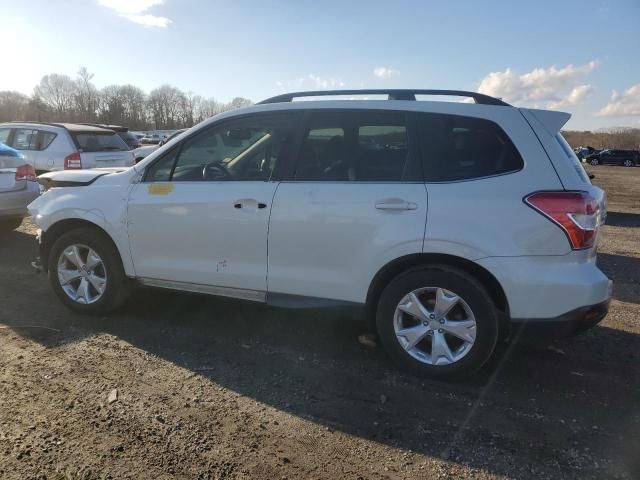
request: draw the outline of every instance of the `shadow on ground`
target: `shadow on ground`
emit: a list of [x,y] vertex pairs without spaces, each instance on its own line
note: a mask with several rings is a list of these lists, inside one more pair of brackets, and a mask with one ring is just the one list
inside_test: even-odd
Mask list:
[[[276,309],[250,303],[149,289],[139,289],[126,309],[104,318],[80,317],[65,310],[50,291],[45,278],[26,268],[36,249],[23,246],[28,235],[16,233],[0,237],[0,301],[5,302],[0,322],[11,326],[16,333],[52,348],[102,333],[110,333],[141,349],[205,377],[225,387],[298,416],[356,436],[483,469],[496,474],[508,474],[512,462],[522,462],[570,476],[593,465],[578,462],[586,449],[612,461],[632,474],[640,471],[637,456],[640,446],[638,431],[640,396],[635,379],[640,378],[640,336],[601,325],[578,338],[556,343],[553,348],[501,347],[501,351],[473,380],[454,384],[426,381],[396,371],[380,349],[368,349],[355,341],[365,322],[338,312],[314,312]],[[48,328],[21,328],[30,324]]]
[[640,227],[640,214],[634,213],[630,213],[616,212],[607,212],[606,225],[618,227]]

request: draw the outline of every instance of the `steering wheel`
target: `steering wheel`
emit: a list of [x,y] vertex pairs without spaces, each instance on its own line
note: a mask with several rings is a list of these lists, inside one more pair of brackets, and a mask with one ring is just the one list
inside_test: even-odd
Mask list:
[[204,181],[213,180],[221,180],[231,176],[229,170],[222,164],[218,162],[210,162],[204,166],[202,172],[202,176]]

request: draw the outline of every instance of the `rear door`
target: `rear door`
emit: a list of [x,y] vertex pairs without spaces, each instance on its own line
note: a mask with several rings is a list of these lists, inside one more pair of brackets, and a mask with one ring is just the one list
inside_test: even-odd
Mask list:
[[39,131],[34,128],[15,128],[15,129],[11,146],[22,154],[26,163],[31,165],[36,168],[39,153],[38,140]]
[[275,195],[269,227],[268,297],[274,302],[280,294],[364,303],[371,279],[380,267],[396,257],[422,251],[427,209],[427,197],[419,159],[413,146],[408,118],[404,113],[385,111],[316,110],[307,112],[305,123],[301,130],[301,141],[287,179],[280,184]]

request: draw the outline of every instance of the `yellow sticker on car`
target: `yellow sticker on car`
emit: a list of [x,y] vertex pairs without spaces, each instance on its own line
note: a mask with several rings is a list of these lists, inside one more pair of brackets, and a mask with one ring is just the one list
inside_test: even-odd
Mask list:
[[170,193],[173,189],[173,185],[169,183],[165,184],[152,184],[148,186],[148,193],[151,195],[166,195]]

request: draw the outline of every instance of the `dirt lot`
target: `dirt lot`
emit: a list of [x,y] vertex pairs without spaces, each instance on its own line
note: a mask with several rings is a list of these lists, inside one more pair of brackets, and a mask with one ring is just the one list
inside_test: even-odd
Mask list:
[[[35,274],[28,265],[36,254],[32,225],[26,222],[20,231],[0,237],[0,478],[108,478],[380,479],[433,478],[640,478],[640,168],[595,167],[596,182],[608,191],[610,211],[599,258],[602,267],[615,281],[614,300],[605,322],[582,336],[545,347],[509,347],[470,382],[454,384],[425,381],[395,371],[380,348],[367,348],[356,341],[364,326],[360,320],[336,313],[277,310],[252,304],[157,290],[141,290],[128,308],[107,318],[90,319],[71,314],[54,297],[44,276]],[[118,399],[110,403],[107,397],[116,388]]]

